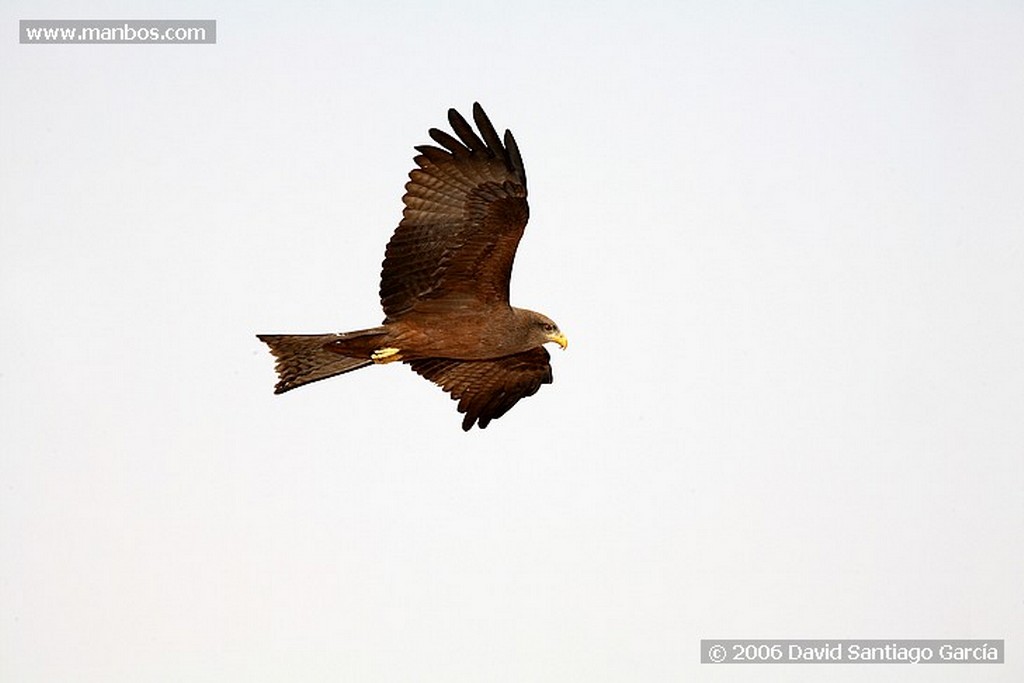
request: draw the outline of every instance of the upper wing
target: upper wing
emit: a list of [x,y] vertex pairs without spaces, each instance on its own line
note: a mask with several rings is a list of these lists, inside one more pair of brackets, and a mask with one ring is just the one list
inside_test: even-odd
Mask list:
[[467,431],[478,421],[480,429],[486,428],[489,422],[502,416],[521,399],[535,394],[542,384],[547,384],[553,381],[548,352],[541,346],[528,351],[492,360],[466,361],[447,359],[427,359],[408,361],[415,372],[439,385],[458,402],[458,411],[466,414],[462,424],[463,429]]
[[518,148],[510,130],[504,133],[504,144],[479,104],[473,104],[473,117],[483,139],[454,108],[448,111],[449,122],[459,139],[435,128],[429,131],[431,138],[446,149],[425,145],[417,147],[416,165],[405,188],[403,218],[387,246],[382,271],[380,291],[382,306],[389,321],[398,318],[425,302],[449,297],[486,303],[507,302],[513,259],[528,218],[526,175]]

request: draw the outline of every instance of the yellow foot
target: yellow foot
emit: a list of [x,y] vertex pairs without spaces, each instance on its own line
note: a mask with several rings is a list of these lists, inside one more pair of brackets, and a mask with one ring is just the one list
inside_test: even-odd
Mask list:
[[400,349],[392,347],[386,347],[375,350],[371,355],[371,359],[376,363],[380,364],[400,360]]

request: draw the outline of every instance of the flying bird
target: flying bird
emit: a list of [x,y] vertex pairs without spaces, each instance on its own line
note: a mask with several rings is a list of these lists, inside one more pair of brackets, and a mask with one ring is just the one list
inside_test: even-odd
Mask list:
[[276,357],[276,394],[374,364],[402,362],[449,393],[465,416],[461,427],[468,432],[477,423],[481,429],[553,379],[546,343],[553,342],[565,350],[568,342],[556,324],[543,314],[509,305],[509,288],[514,257],[528,219],[527,182],[520,151],[510,130],[500,137],[478,102],[473,105],[473,118],[479,133],[454,109],[448,110],[448,121],[457,138],[433,127],[428,134],[440,146],[420,145],[405,188],[403,218],[387,245],[381,273],[380,298],[385,317],[381,326],[340,334],[288,335],[257,335]]

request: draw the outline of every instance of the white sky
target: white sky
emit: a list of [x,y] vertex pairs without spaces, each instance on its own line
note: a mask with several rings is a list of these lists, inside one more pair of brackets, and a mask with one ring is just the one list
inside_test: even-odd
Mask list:
[[[0,20],[0,394],[0,680],[7,681],[997,681],[1024,680],[1024,352],[1024,7],[1015,2],[827,3],[501,3],[306,5],[4,2]],[[553,351],[555,381],[485,430],[463,434],[453,401],[403,366],[375,367],[276,397],[271,359],[255,333],[344,331],[379,322],[378,273],[414,151],[452,105],[467,113],[475,99],[520,142],[530,181],[532,216],[513,276],[513,303],[549,313],[571,338],[568,352]],[[997,667],[701,666],[700,638],[1006,638],[1008,663]],[[18,18],[216,18],[216,46],[18,45]]]

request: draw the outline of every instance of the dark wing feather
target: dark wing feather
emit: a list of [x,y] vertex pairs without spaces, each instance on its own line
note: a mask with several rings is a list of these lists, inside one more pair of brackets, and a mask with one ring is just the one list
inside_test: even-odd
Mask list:
[[525,352],[491,360],[463,361],[448,359],[421,359],[408,362],[414,371],[440,386],[458,402],[458,411],[466,414],[461,427],[467,432],[477,421],[481,429],[486,428],[489,422],[502,416],[521,399],[535,394],[543,384],[551,383],[553,379],[548,352],[541,346]]
[[474,104],[473,113],[480,136],[456,110],[449,110],[449,122],[457,137],[434,128],[428,133],[442,148],[427,145],[416,147],[418,153],[403,199],[405,206],[402,221],[389,242],[383,264],[380,291],[381,301],[388,321],[395,320],[427,303],[447,299],[454,302],[507,303],[513,260],[528,218],[526,178],[521,156],[511,132],[505,131],[504,144],[479,104]]

